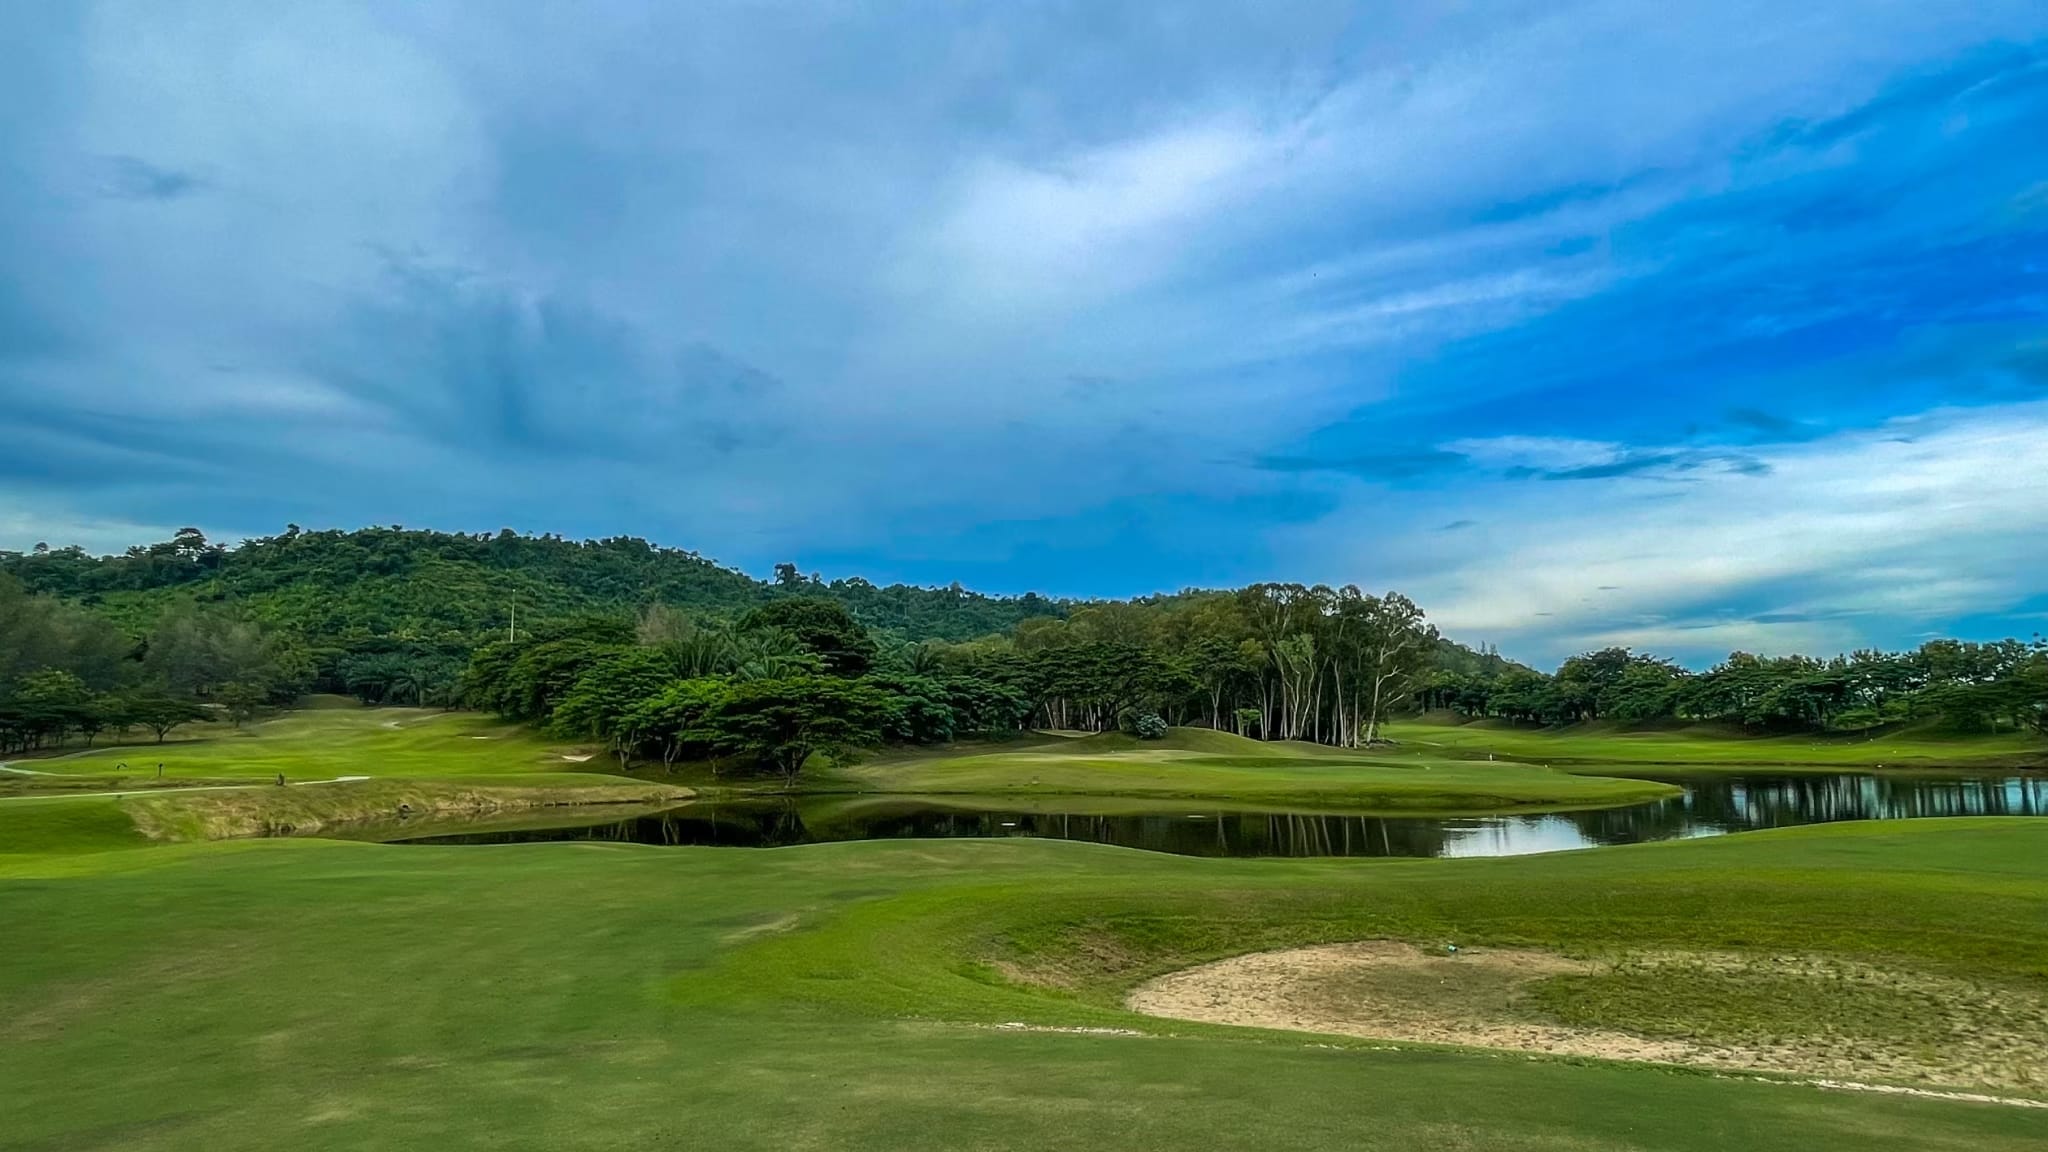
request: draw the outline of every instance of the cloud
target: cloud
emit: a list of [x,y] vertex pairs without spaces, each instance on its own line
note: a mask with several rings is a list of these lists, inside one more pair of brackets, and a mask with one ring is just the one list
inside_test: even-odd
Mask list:
[[1397,447],[1334,458],[1291,456],[1268,457],[1258,462],[1261,468],[1277,472],[1327,472],[1347,474],[1373,480],[1396,481],[1411,480],[1459,467],[1466,463],[1467,457],[1458,452],[1426,447],[1401,448]]
[[102,186],[102,194],[117,199],[156,201],[174,200],[190,194],[202,185],[193,174],[156,166],[131,156],[111,157],[107,163],[107,176]]
[[[1621,642],[1702,660],[1739,645],[1779,652],[1817,646],[1828,650],[1875,636],[1897,639],[1939,621],[2015,605],[2040,592],[2035,543],[2048,528],[2048,510],[2036,479],[2048,466],[2048,402],[1940,412],[1761,451],[1768,473],[1712,472],[1679,489],[1625,473],[1583,483],[1566,509],[1499,480],[1462,498],[1501,510],[1483,543],[1451,552],[1425,551],[1411,582],[1436,621],[1454,634],[1484,638],[1536,658],[1552,659],[1580,649]],[[1374,555],[1407,556],[1411,541],[1374,544]],[[1593,603],[1582,598],[1594,586],[1612,593]],[[1335,527],[1324,523],[1306,531],[1310,538]]]
[[[1194,21],[1142,3],[936,11],[597,2],[571,10],[514,0],[480,16],[388,3],[296,6],[88,3],[0,6],[0,101],[39,112],[0,124],[0,396],[19,426],[3,465],[10,499],[48,524],[201,524],[258,533],[288,521],[641,533],[755,567],[790,558],[888,577],[1104,595],[1267,577],[1397,575],[1492,629],[1473,603],[1515,603],[1524,574],[1474,558],[1606,529],[1597,512],[1653,521],[1680,507],[1707,526],[1816,496],[1801,455],[1883,429],[1893,452],[1924,451],[1962,416],[1916,425],[1916,413],[2036,399],[2048,233],[2040,224],[2043,11],[2023,0],[1943,7],[1821,3],[1791,22],[1763,3],[1668,5],[1652,23],[1612,3],[1489,3],[1358,15],[1351,4],[1212,4]],[[1864,585],[1720,581],[1716,566],[1771,551],[1702,562],[1702,598],[1681,603],[1676,580],[1610,576],[1614,616],[1595,619],[1559,590],[1532,647],[1614,626],[1686,637],[1889,634]],[[1956,589],[2003,564],[1996,536],[1954,536],[1946,553],[1886,567],[1915,589]],[[1404,555],[1353,553],[1400,532]]]
[[1799,426],[1796,422],[1755,407],[1736,407],[1728,410],[1726,417],[1732,424],[1769,436],[1787,436],[1797,431]]
[[1755,475],[1770,471],[1767,462],[1739,452],[1678,447],[1642,447],[1608,442],[1512,435],[1499,437],[1452,441],[1440,450],[1443,455],[1511,479],[1592,480],[1629,476],[1685,480],[1716,472],[1732,472]]
[[[47,543],[54,547],[77,545],[97,554],[117,553],[138,542],[169,539],[177,527],[118,520],[109,521],[52,507],[36,512],[27,512],[0,507],[0,543],[0,547],[24,551],[40,543]],[[0,488],[0,492],[18,496],[20,491]]]
[[1056,301],[1069,308],[1086,299],[1086,293],[1128,291],[1171,257],[1171,246],[1187,224],[1216,211],[1245,191],[1240,182],[1275,159],[1276,143],[1242,128],[1219,123],[1178,128],[1034,166],[994,157],[975,162],[963,176],[951,209],[939,220],[912,276],[921,281],[926,260],[937,257],[947,286],[975,285],[975,296],[1007,307]]

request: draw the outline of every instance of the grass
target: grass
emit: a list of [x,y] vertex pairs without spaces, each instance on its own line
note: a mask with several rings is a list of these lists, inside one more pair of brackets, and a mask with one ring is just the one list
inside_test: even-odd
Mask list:
[[0,861],[10,857],[27,858],[145,846],[150,842],[118,799],[97,797],[29,797],[10,799],[0,809]]
[[[173,780],[377,777],[361,784],[0,800],[0,1149],[822,1147],[857,1149],[1118,1147],[1613,1149],[2039,1147],[2041,1112],[1819,1090],[1629,1065],[1332,1040],[1139,1018],[1120,1007],[1129,988],[1157,974],[1242,951],[1368,938],[1545,948],[1578,955],[1689,954],[1808,957],[1776,983],[1710,967],[1673,982],[1632,967],[1544,985],[1544,1011],[1588,1026],[1733,1038],[1795,1031],[1894,1040],[1990,1008],[1941,991],[1962,985],[2048,996],[2048,821],[1989,818],[1857,823],[1506,860],[1202,860],[1043,840],[873,841],[769,851],[592,843],[424,848],[302,839],[153,844],[141,829],[185,839],[279,823],[332,825],[400,803],[478,808],[493,791],[630,787],[576,768],[576,751],[480,716],[333,708],[168,744],[33,762],[83,781],[164,763]],[[897,757],[820,775],[821,788],[1038,801],[1071,791],[1109,810],[1197,796],[1241,805],[1369,810],[1616,804],[1660,785],[1545,769],[1540,763],[1806,763],[1842,766],[1830,744],[1408,725],[1395,752],[1363,754],[1186,731],[1145,746],[1116,735]],[[1912,978],[1864,993],[1809,981],[1865,965]],[[1537,764],[1474,760],[1490,750]]]
[[[167,780],[274,777],[281,772],[291,780],[316,780],[348,775],[408,777],[487,775],[571,769],[577,765],[565,757],[590,754],[549,740],[532,728],[477,714],[401,708],[377,709],[339,707],[291,711],[237,730],[219,722],[193,726],[165,744],[120,745],[19,762],[15,766],[62,775],[109,776],[138,773],[153,777],[160,762]],[[596,769],[606,766],[602,756],[587,761]]]
[[1755,736],[1712,725],[1635,728],[1604,721],[1556,728],[1515,727],[1495,720],[1459,724],[1436,716],[1388,725],[1388,735],[1400,744],[1396,755],[1480,757],[1486,755],[1545,764],[1621,764],[1806,767],[1828,770],[1855,768],[2048,766],[2048,741],[2027,734],[1966,735],[1925,728],[1858,734]]
[[[0,1146],[11,1148],[237,1149],[662,1147],[908,1149],[1113,1147],[1118,1148],[1883,1149],[2039,1147],[2039,1111],[1833,1092],[1621,1065],[1384,1046],[1157,1021],[1120,1010],[1122,992],[1153,973],[1244,950],[1372,936],[1587,949],[1795,950],[2048,987],[2048,821],[1959,819],[1831,826],[1503,861],[1206,861],[1053,841],[866,842],[763,851],[568,844],[430,848],[299,840],[227,842],[81,854],[0,856],[0,1084]],[[0,843],[14,843],[24,813],[89,799],[0,805]],[[1029,1028],[1130,1028],[1140,1037]]]
[[1141,742],[1120,733],[1059,740],[1020,749],[882,760],[833,772],[816,786],[929,796],[972,795],[998,800],[1047,796],[1171,800],[1224,799],[1241,808],[1311,808],[1358,812],[1461,812],[1599,807],[1645,801],[1679,793],[1676,787],[1656,782],[1575,774],[1527,764],[1424,757],[1397,758],[1296,743],[1265,743],[1202,729],[1174,729],[1165,740]]
[[[1175,729],[1166,740],[1141,742],[1117,732],[1077,738],[1043,738],[994,750],[918,750],[835,771],[815,767],[806,786],[812,790],[944,795],[978,794],[1008,801],[1019,796],[1223,800],[1245,809],[1308,808],[1356,812],[1459,812],[1585,808],[1637,802],[1677,793],[1670,784],[1576,774],[1527,764],[1478,762],[1454,757],[1391,757],[1299,743],[1266,743],[1202,729]],[[8,788],[46,787],[76,778],[124,779],[122,769],[143,774],[152,785],[157,762],[170,784],[258,779],[319,780],[348,775],[424,779],[608,769],[613,762],[584,748],[554,742],[529,727],[469,713],[336,707],[292,712],[239,730],[216,724],[197,729],[195,738],[160,745],[120,746],[25,762],[46,777],[7,777]],[[768,785],[684,773],[675,782],[723,787]]]

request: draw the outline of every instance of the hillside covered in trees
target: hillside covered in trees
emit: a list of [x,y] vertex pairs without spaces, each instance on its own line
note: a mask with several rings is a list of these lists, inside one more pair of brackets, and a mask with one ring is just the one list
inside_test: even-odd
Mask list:
[[309,691],[348,692],[368,702],[480,707],[609,745],[622,760],[734,753],[789,765],[776,733],[806,732],[796,746],[931,741],[1031,727],[1150,730],[1191,723],[1264,738],[1370,745],[1390,716],[1425,708],[1526,723],[1716,721],[1762,732],[1858,729],[1908,720],[1979,732],[2048,726],[2048,645],[1933,641],[1912,652],[1766,658],[1738,652],[1704,674],[1619,647],[1575,657],[1549,675],[1443,638],[1406,596],[1290,583],[1089,603],[806,577],[786,564],[768,581],[635,538],[577,542],[550,536],[466,535],[392,529],[310,533],[296,529],[226,549],[187,529],[169,541],[102,558],[74,548],[0,554],[0,748],[32,748],[140,725],[157,733],[204,714],[241,718]]

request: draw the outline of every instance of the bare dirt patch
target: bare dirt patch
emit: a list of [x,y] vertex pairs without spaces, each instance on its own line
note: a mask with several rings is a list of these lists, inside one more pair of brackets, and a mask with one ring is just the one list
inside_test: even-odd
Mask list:
[[[1908,1084],[1987,1087],[2048,1095],[2048,1000],[2027,990],[1988,988],[1954,978],[1826,958],[1660,953],[1613,959],[1576,959],[1536,949],[1470,949],[1451,955],[1396,941],[1370,941],[1252,954],[1170,974],[1141,984],[1126,1000],[1131,1010],[1168,1018],[1369,1038]],[[1720,995],[1725,988],[1754,992],[1755,1004]]]

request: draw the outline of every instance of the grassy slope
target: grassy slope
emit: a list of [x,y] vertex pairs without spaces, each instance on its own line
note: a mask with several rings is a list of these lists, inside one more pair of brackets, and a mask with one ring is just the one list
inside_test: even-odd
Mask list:
[[1539,763],[1596,763],[1722,765],[1763,765],[1833,769],[1865,767],[2005,766],[2048,765],[2048,742],[2027,735],[1967,736],[1925,730],[1897,731],[1871,736],[1749,736],[1711,727],[1635,729],[1608,723],[1588,723],[1557,729],[1516,728],[1493,722],[1469,724],[1410,721],[1389,725],[1388,736],[1399,742],[1402,751],[1425,755],[1483,756],[1487,754]]
[[[63,857],[0,857],[0,1084],[0,1146],[149,1149],[512,1148],[1119,1148],[1884,1149],[2040,1147],[2042,1113],[1709,1078],[1637,1067],[1319,1042],[1134,1018],[1114,1007],[1122,988],[1155,971],[1246,948],[1378,935],[1592,949],[1643,946],[1824,950],[1969,971],[1989,980],[2048,982],[2048,822],[1979,819],[1844,825],[1507,861],[1204,861],[1045,841],[861,843],[762,851],[587,845],[421,848],[305,841],[222,843]],[[1137,1028],[1151,1038],[1002,1030],[1007,1022]],[[1000,980],[991,963],[1033,971],[1061,987],[1035,990]],[[20,809],[0,808],[2,843]]]
[[1119,733],[1056,741],[1016,750],[884,760],[840,770],[830,779],[863,790],[925,795],[968,794],[997,797],[1048,795],[1167,799],[1223,798],[1249,807],[1310,807],[1364,811],[1470,811],[1520,807],[1591,807],[1634,802],[1675,794],[1676,788],[1650,782],[1577,775],[1526,764],[1360,754],[1302,743],[1264,743],[1204,729],[1174,729],[1165,740],[1140,742]]
[[118,797],[28,797],[8,799],[0,804],[0,862],[12,857],[27,859],[46,855],[97,852],[129,847],[141,847],[149,844]]

